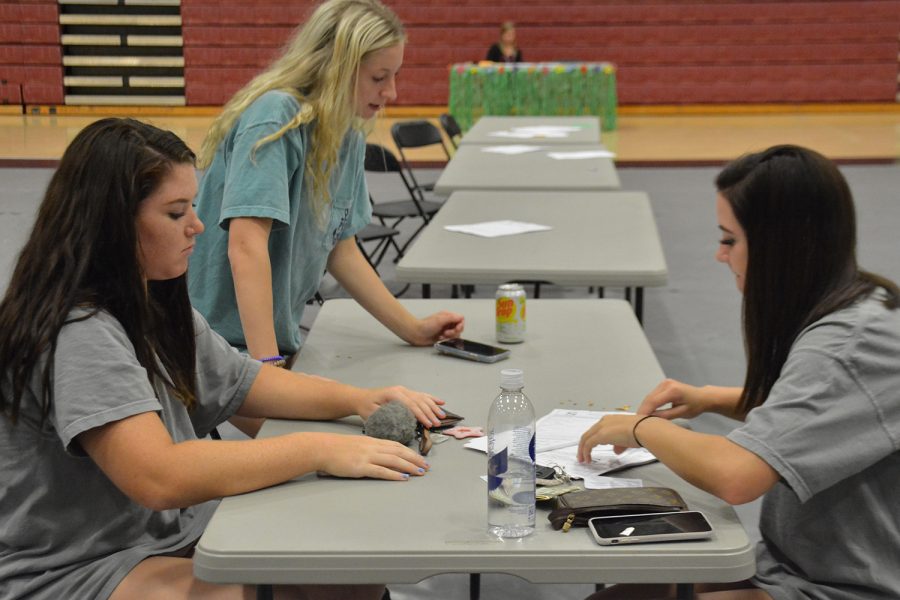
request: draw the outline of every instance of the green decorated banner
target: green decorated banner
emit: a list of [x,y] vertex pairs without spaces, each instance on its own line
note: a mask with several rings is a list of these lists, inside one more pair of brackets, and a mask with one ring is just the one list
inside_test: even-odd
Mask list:
[[484,66],[473,63],[457,63],[450,67],[448,109],[465,132],[483,115],[515,115],[528,116],[551,115],[564,116],[595,115],[600,117],[602,131],[615,130],[617,104],[615,66],[610,63],[496,63]]

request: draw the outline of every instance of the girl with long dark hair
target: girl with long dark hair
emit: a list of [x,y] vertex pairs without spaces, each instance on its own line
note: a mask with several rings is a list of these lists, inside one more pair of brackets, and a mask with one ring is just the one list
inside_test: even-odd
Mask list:
[[[0,307],[0,598],[109,598],[250,598],[250,588],[208,584],[193,578],[190,554],[220,498],[280,483],[310,472],[399,480],[424,474],[428,465],[418,454],[397,443],[361,436],[301,433],[259,440],[215,441],[201,439],[230,416],[330,419],[356,414],[365,417],[390,400],[400,401],[426,422],[440,413],[439,400],[401,387],[363,389],[264,365],[232,349],[189,304],[184,273],[196,238],[205,229],[191,206],[197,186],[192,153],[175,134],[129,119],[104,119],[87,126],[69,145],[51,181]],[[277,591],[279,597],[338,598],[380,598],[384,586],[311,586]]]
[[[850,188],[836,166],[822,155],[798,146],[779,146],[740,158],[726,167],[717,178],[717,214],[721,237],[716,259],[728,265],[743,296],[743,334],[748,364],[743,388],[696,387],[672,380],[664,381],[644,399],[636,416],[606,416],[581,437],[578,460],[589,461],[591,449],[600,443],[632,448],[642,444],[683,479],[735,505],[762,498],[756,576],[734,585],[700,586],[698,598],[724,600],[791,600],[797,598],[840,600],[886,600],[900,597],[900,331],[900,293],[894,283],[857,266],[855,212]],[[725,437],[694,432],[670,423],[670,419],[692,417],[712,411],[744,422]],[[660,586],[616,586],[591,598],[664,598],[669,592]]]

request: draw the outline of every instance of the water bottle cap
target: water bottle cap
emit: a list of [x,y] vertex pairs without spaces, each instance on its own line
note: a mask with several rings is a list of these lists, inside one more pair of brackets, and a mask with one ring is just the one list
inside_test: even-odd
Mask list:
[[522,369],[502,369],[500,373],[500,387],[504,389],[520,389],[524,387],[524,374]]

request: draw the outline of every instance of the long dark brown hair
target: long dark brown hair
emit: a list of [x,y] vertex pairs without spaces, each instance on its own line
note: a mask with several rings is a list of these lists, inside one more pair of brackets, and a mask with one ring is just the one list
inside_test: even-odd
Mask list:
[[780,373],[793,343],[804,328],[827,315],[850,305],[869,295],[878,287],[886,289],[885,307],[897,309],[899,292],[896,284],[882,277],[859,269],[856,259],[856,225],[853,198],[846,181],[834,163],[815,151],[796,146],[782,145],[741,157],[727,166],[716,178],[717,189],[730,206],[746,237],[748,248],[748,257],[743,290],[743,329],[747,360],[747,373],[739,408],[743,414],[764,402]]
[[[192,313],[184,275],[171,280],[144,282],[138,258],[136,219],[139,204],[158,188],[175,164],[194,164],[194,155],[177,135],[131,119],[103,119],[84,128],[67,148],[49,184],[29,238],[21,252],[0,307],[0,411],[15,423],[28,387],[42,358],[46,355],[37,397],[42,423],[51,411],[53,401],[52,374],[57,337],[74,307],[85,307],[92,313],[104,310],[120,322],[151,382],[157,378],[170,385],[190,409],[196,394],[195,342]],[[161,372],[156,355],[166,372]]]

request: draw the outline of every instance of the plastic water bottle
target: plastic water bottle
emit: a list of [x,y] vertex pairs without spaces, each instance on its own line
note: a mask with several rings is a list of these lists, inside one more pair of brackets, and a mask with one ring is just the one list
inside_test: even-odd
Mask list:
[[517,369],[503,369],[500,374],[501,392],[492,403],[488,418],[488,529],[490,533],[505,538],[517,538],[527,536],[535,530],[535,415],[533,406],[522,390],[524,386],[523,370]]

